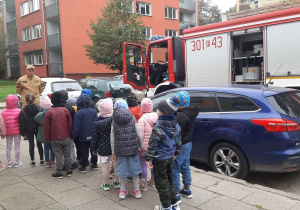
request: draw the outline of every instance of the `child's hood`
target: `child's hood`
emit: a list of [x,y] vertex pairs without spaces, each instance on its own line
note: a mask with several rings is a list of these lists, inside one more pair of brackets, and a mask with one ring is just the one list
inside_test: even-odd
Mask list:
[[111,130],[112,117],[99,117],[95,120],[94,124],[96,129],[101,132],[106,132]]
[[40,110],[40,107],[36,104],[28,104],[30,105],[26,105],[23,110],[28,114],[31,116],[35,116]]
[[127,124],[132,121],[132,120],[134,117],[131,112],[127,109],[123,107],[120,106],[115,109],[114,110],[113,117],[113,121],[118,124]]
[[141,117],[143,118],[151,125],[152,125],[157,122],[158,118],[157,113],[146,113]]
[[13,109],[17,108],[18,100],[17,96],[12,94],[9,94],[6,98],[6,109]]
[[174,115],[166,115],[159,117],[158,122],[156,124],[163,130],[165,134],[171,138],[174,138],[178,131],[176,130],[180,128],[179,127]]
[[89,95],[85,94],[81,94],[83,95],[80,95],[76,102],[77,103],[77,107],[80,108],[87,108],[89,107],[90,99]]

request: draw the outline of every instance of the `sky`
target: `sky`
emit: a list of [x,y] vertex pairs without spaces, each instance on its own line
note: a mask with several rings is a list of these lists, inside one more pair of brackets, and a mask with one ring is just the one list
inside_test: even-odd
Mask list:
[[234,6],[236,4],[237,0],[211,0],[212,5],[216,5],[220,8],[222,12],[226,12],[229,8]]

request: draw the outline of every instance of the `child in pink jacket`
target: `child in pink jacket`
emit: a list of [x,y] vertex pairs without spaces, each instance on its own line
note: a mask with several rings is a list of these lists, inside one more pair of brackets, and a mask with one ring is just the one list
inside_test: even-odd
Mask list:
[[[6,129],[4,120],[1,114],[0,115],[0,135],[2,139],[4,139],[6,135]],[[3,169],[5,169],[5,165],[2,164],[0,160],[0,171]]]
[[[12,94],[9,94],[6,98],[6,109],[0,114],[3,116],[5,124],[6,130],[6,137],[7,147],[6,152],[7,160],[8,162],[7,167],[19,167],[23,164],[20,161],[20,145],[21,139],[19,122],[19,118],[21,111],[21,109],[17,108],[18,100],[17,96]],[[13,141],[15,142],[15,162],[13,161],[11,157],[11,153]]]
[[[144,146],[139,153],[139,157],[142,170],[142,178],[140,184],[140,189],[143,190],[147,190],[147,168],[145,158],[145,154],[148,148],[149,139],[151,135],[154,124],[158,121],[158,117],[156,113],[152,113],[153,109],[153,105],[152,101],[148,98],[144,98],[141,103],[141,109],[144,114],[142,116],[138,121],[138,125],[140,132],[142,136]],[[151,169],[151,180],[149,183],[154,186],[154,179],[153,172]]]

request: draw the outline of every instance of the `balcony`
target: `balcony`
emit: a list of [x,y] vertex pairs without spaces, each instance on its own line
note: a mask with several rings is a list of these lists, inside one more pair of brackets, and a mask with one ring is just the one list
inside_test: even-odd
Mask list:
[[62,62],[60,63],[49,63],[50,76],[62,76],[63,74],[63,64]]
[[186,1],[181,1],[179,2],[179,6],[180,12],[193,13],[196,11],[196,2],[192,1],[190,1],[184,0]]
[[18,66],[12,67],[11,65],[10,69],[11,73],[11,77],[20,77],[21,76],[20,71],[20,66]]
[[48,48],[51,49],[61,49],[61,34],[59,33],[51,35],[48,36]]
[[14,55],[19,54],[19,52],[18,43],[14,43],[16,44],[12,44],[8,46],[8,49],[9,55]]
[[58,19],[59,15],[59,7],[58,2],[55,3],[50,5],[46,7],[46,16],[47,20],[52,19],[57,17]]
[[7,31],[12,31],[17,29],[16,22],[16,20],[14,20],[6,23],[7,27]]
[[6,0],[5,3],[6,7],[6,11],[14,11],[15,9],[15,0]]

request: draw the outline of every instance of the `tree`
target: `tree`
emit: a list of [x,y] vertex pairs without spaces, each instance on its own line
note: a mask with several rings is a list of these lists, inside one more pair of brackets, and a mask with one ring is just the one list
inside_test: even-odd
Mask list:
[[88,56],[97,64],[102,64],[106,65],[109,69],[114,70],[119,70],[119,73],[122,74],[122,62],[123,42],[128,42],[139,43],[144,45],[145,36],[144,34],[145,28],[139,14],[133,12],[133,6],[131,0],[110,0],[107,2],[107,6],[101,9],[102,17],[97,16],[97,21],[95,24],[92,20],[90,25],[93,32],[88,31],[88,35],[92,41],[92,45],[85,45]]
[[211,0],[199,0],[199,5],[198,3],[199,11],[199,25],[204,25],[219,22],[222,20],[222,16],[221,11],[217,5],[212,5]]
[[0,18],[0,78],[3,79],[6,77],[7,66],[6,57],[7,50],[6,43],[6,36],[4,30],[4,24],[2,15]]
[[236,5],[234,6],[229,8],[224,14],[227,14],[236,12]]

